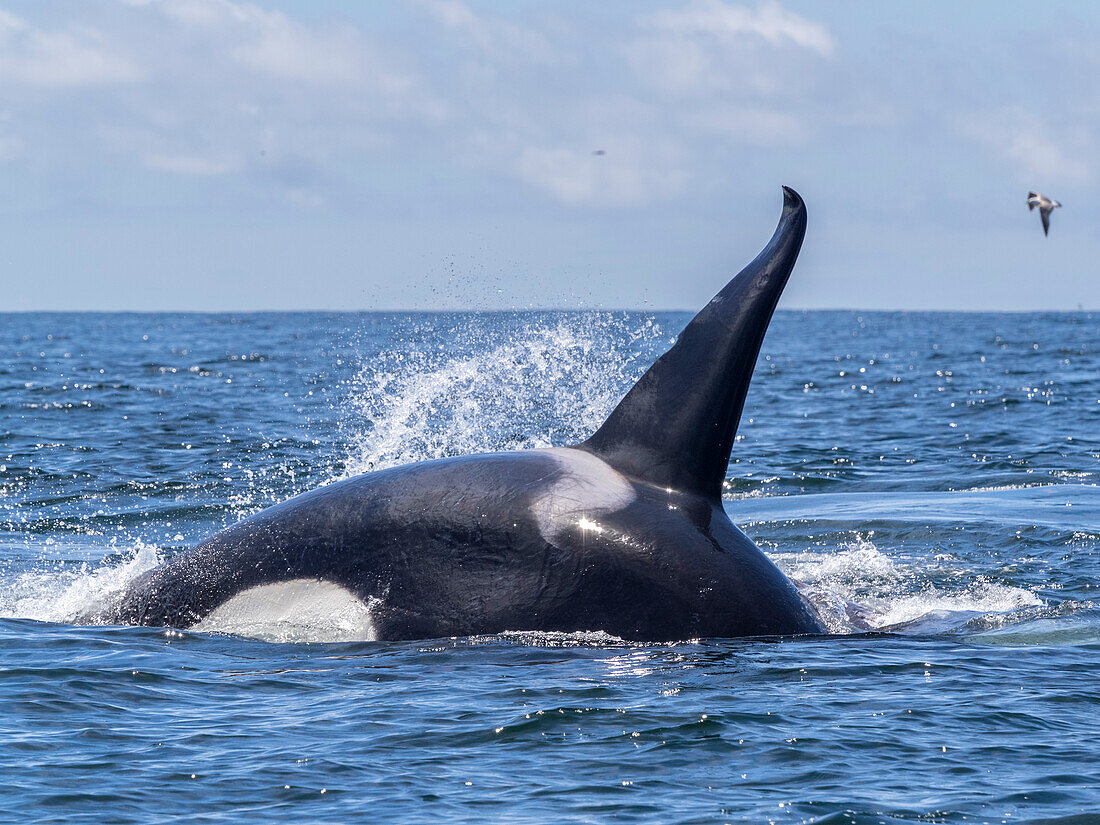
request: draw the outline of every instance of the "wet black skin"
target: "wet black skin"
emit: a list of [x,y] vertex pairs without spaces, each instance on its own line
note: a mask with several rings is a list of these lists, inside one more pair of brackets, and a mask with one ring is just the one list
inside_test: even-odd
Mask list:
[[566,472],[550,454],[541,451],[470,456],[401,467],[356,477],[293,498],[220,533],[151,572],[132,589],[120,618],[125,623],[187,627],[239,591],[256,585],[288,579],[315,578],[340,584],[364,600],[380,598],[372,617],[379,639],[400,639],[483,634],[511,630],[604,631],[626,639],[657,640],[818,632],[817,620],[790,583],[714,502],[633,479],[634,502],[608,513],[571,500],[550,540],[543,537],[534,511]]
[[186,628],[249,587],[294,579],[315,579],[338,584],[372,605],[372,623],[379,639],[411,639],[523,631],[602,631],[630,640],[654,640],[824,633],[820,620],[783,573],[726,517],[720,492],[748,384],[766,327],[801,246],[806,218],[801,197],[785,188],[784,212],[772,241],[686,328],[673,348],[652,366],[593,437],[574,448],[468,456],[387,469],[320,488],[272,507],[212,537],[139,578],[129,588],[114,619],[122,623]]

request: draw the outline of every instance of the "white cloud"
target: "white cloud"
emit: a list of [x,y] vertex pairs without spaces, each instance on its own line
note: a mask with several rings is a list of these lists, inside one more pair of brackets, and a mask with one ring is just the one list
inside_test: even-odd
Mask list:
[[[0,76],[34,78],[37,83],[101,84],[95,98],[85,97],[71,119],[81,122],[82,144],[67,157],[106,155],[113,161],[182,176],[243,179],[247,186],[277,191],[287,201],[312,206],[332,200],[336,188],[348,185],[348,166],[365,175],[385,152],[395,158],[405,144],[473,170],[520,181],[565,204],[590,207],[634,206],[676,197],[705,163],[706,146],[803,142],[808,134],[802,115],[788,104],[806,72],[791,57],[818,62],[833,53],[833,39],[824,27],[769,3],[755,9],[714,0],[695,0],[610,27],[591,38],[570,16],[542,9],[518,15],[453,0],[418,0],[415,35],[384,40],[368,28],[240,0],[122,0],[118,4],[81,6],[80,20],[93,24],[53,32],[0,11]],[[66,152],[64,133],[46,145],[36,144],[18,117],[9,137],[26,152]],[[46,108],[24,98],[12,100],[26,114],[45,116]],[[58,19],[46,11],[28,20]],[[114,87],[124,79],[130,82],[123,94]]]
[[713,138],[749,145],[801,144],[812,135],[812,123],[836,117],[845,107],[831,107],[824,113],[818,92],[821,69],[836,53],[836,41],[826,26],[788,11],[776,3],[765,3],[755,8],[716,0],[692,0],[686,4],[639,16],[632,38],[621,47],[623,55],[639,79],[660,104],[665,120],[674,120],[684,141]]
[[451,28],[458,28],[470,30],[479,30],[484,28],[484,23],[477,17],[466,3],[461,0],[421,0],[421,5],[442,24]]
[[97,29],[75,26],[64,30],[39,28],[9,12],[0,10],[0,82],[53,88],[91,86],[131,82],[139,79],[142,75],[137,66]]
[[600,150],[603,154],[594,154],[592,150],[566,147],[526,147],[520,151],[516,166],[519,176],[526,182],[544,190],[566,204],[601,207],[640,206],[676,193],[687,179],[672,148],[651,142],[615,141]]
[[[418,4],[444,33],[452,33],[460,51],[451,74],[444,78],[449,98],[463,101],[464,109],[455,115],[470,136],[462,142],[470,164],[514,176],[566,205],[603,208],[632,207],[676,197],[683,192],[710,151],[721,155],[732,144],[767,145],[804,143],[811,131],[793,100],[814,83],[804,66],[832,57],[836,46],[827,28],[771,3],[755,9],[713,0],[700,0],[637,17],[602,33],[595,51],[582,32],[549,18],[504,16],[468,5],[464,0],[421,0]],[[438,32],[425,35],[437,43]],[[630,68],[642,83],[630,79]]]
[[970,113],[956,119],[956,128],[959,133],[996,153],[1002,160],[1010,165],[1021,184],[1041,188],[1049,183],[1078,185],[1092,181],[1094,168],[1087,160],[1094,155],[1092,148],[1095,144],[1088,129],[1080,125],[1065,127],[1035,113],[1016,108]]
[[827,57],[832,55],[835,49],[834,39],[826,27],[783,9],[777,2],[765,3],[754,10],[746,6],[728,4],[718,0],[694,0],[687,6],[677,10],[661,10],[641,20],[643,27],[688,38],[709,38],[728,46],[737,44],[747,39],[758,38],[774,46],[794,45]]
[[268,10],[254,4],[221,0],[156,0],[147,4],[188,31],[188,35],[219,45],[233,61],[249,69],[277,78],[309,83],[366,83],[383,92],[397,94],[409,92],[412,87],[411,79],[383,65],[375,53],[376,49],[366,41],[358,30],[349,25],[306,25],[277,10]]
[[[312,34],[292,25],[284,18],[264,21],[256,39],[233,50],[232,55],[245,66],[277,77],[319,83],[331,82],[348,83],[368,77],[368,69],[364,52],[351,33]],[[377,86],[389,92],[397,92],[408,87],[409,83],[395,76],[382,74],[371,78]]]
[[491,59],[498,60],[506,58],[513,61],[518,60],[524,63],[554,63],[560,59],[560,53],[541,32],[534,28],[513,23],[500,17],[489,15],[477,15],[464,0],[420,0],[419,4],[438,23],[447,29],[460,34],[464,39],[466,44]]
[[1008,139],[1002,149],[1007,158],[1017,163],[1023,174],[1033,178],[1050,179],[1065,181],[1083,182],[1091,178],[1091,167],[1080,158],[1091,157],[1090,151],[1070,153],[1048,136],[1036,131],[1021,131]]
[[[439,123],[446,110],[417,74],[407,54],[395,53],[351,24],[305,20],[251,3],[228,0],[127,0],[110,15],[112,36],[125,46],[134,63],[141,66],[145,81],[118,95],[108,89],[83,107],[85,141],[80,150],[106,152],[115,162],[136,162],[147,169],[189,177],[240,177],[247,187],[276,192],[284,201],[311,208],[326,199],[319,189],[340,186],[344,176],[325,173],[350,158],[367,157],[402,131]],[[102,6],[88,6],[91,20],[106,22]]]

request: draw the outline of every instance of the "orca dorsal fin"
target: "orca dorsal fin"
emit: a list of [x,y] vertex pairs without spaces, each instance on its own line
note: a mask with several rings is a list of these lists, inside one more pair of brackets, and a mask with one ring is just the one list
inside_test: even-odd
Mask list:
[[770,243],[693,318],[672,347],[649,368],[590,439],[576,446],[596,454],[620,471],[653,483],[719,500],[740,416],[762,340],[800,249],[806,228],[806,209],[799,194],[785,186],[782,216]]

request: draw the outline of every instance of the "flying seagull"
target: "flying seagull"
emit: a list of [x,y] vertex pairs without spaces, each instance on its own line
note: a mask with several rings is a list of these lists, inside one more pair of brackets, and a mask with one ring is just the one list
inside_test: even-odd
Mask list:
[[1039,206],[1041,218],[1045,236],[1049,233],[1049,227],[1050,215],[1053,209],[1062,206],[1062,204],[1034,191],[1029,191],[1027,202],[1030,211]]

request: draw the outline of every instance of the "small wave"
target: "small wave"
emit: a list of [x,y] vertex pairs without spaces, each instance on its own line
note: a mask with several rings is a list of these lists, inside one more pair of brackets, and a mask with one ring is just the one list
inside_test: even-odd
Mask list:
[[1011,623],[997,621],[998,617],[986,617],[972,622],[973,631],[967,638],[973,642],[995,645],[1094,645],[1100,642],[1100,611],[1093,602],[1071,600],[1060,604],[1030,609],[1024,612],[1023,620]]
[[948,571],[952,579],[960,581],[961,589],[950,589],[932,578],[941,579],[946,571],[906,563],[889,557],[873,544],[872,535],[857,535],[855,539],[833,554],[811,553],[774,554],[774,559],[797,583],[817,609],[830,632],[842,634],[869,630],[912,633],[945,632],[960,629],[976,617],[1012,614],[1044,604],[1036,594],[1027,589],[990,581],[980,575],[966,582],[961,571]]
[[874,617],[876,629],[915,632],[933,632],[956,628],[976,617],[991,614],[1012,614],[1025,608],[1038,606],[1044,603],[1034,593],[1022,588],[985,581],[979,579],[962,592],[946,592],[933,586],[919,593],[890,600],[882,606],[885,610]]

